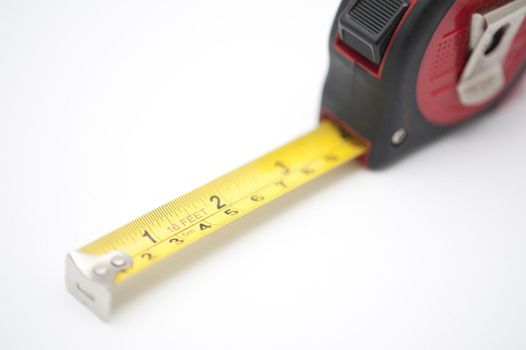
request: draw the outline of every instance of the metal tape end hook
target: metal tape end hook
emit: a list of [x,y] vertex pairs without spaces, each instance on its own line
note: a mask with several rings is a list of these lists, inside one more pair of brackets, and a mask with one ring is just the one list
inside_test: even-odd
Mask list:
[[94,256],[85,254],[77,251],[74,251],[66,256],[66,287],[71,294],[101,319],[107,321],[110,317],[112,306],[114,280],[116,275],[132,266],[132,258],[127,254],[120,251],[114,251],[102,256]]

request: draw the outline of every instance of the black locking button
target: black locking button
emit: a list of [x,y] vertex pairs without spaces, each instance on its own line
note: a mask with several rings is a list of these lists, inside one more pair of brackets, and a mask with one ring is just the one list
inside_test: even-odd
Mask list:
[[367,58],[375,64],[380,64],[386,49],[399,23],[409,6],[408,0],[353,0],[345,9],[339,20],[340,37],[343,42],[351,48]]

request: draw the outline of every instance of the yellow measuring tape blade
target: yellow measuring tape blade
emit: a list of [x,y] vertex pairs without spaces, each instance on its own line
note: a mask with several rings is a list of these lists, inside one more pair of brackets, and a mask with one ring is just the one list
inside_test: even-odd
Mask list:
[[141,271],[153,263],[165,258],[275,199],[348,161],[360,156],[365,152],[365,147],[352,139],[344,137],[339,129],[330,122],[322,122],[318,129],[240,168],[156,209],[80,249],[82,253],[93,255],[101,255],[117,250],[127,253],[133,258],[133,266],[117,275],[115,281],[121,281]]
[[[75,296],[85,303],[96,302],[94,295],[105,295],[92,286],[91,282],[109,274],[110,269],[121,266],[126,268],[114,269],[111,282],[120,282],[138,273],[153,264],[165,258],[294,189],[343,164],[366,153],[366,148],[354,139],[344,136],[339,128],[327,121],[320,123],[319,128],[292,142],[240,168],[166,204],[70,254],[70,258],[76,254],[82,258],[109,256],[111,263],[101,264],[97,262],[88,270],[72,258],[68,260],[66,276],[68,288]],[[97,306],[91,308],[102,317],[106,318],[106,310],[96,310]],[[125,253],[127,261],[117,255],[110,257],[115,252]],[[87,276],[91,279],[77,282]]]

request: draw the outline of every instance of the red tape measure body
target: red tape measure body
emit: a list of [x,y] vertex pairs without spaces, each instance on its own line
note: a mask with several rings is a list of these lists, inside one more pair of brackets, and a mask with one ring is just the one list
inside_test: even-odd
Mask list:
[[[331,119],[370,147],[364,160],[370,168],[381,168],[402,158],[442,135],[461,123],[484,113],[499,103],[526,69],[526,24],[521,14],[526,14],[526,7],[522,0],[344,0],[340,6],[333,26],[330,43],[330,66],[324,90],[322,104],[321,119]],[[498,35],[494,34],[498,54],[505,53],[505,60],[499,60],[498,70],[504,72],[493,80],[498,88],[490,89],[484,83],[484,64],[491,61],[489,52],[480,53],[487,41],[481,39],[493,35],[492,31],[479,26],[472,27],[481,16],[486,20],[497,12],[505,21],[512,21],[518,31],[508,30],[501,42],[511,39],[509,51],[506,44],[499,45]],[[485,89],[487,94],[474,95],[473,91]],[[478,74],[468,74],[474,65]]]

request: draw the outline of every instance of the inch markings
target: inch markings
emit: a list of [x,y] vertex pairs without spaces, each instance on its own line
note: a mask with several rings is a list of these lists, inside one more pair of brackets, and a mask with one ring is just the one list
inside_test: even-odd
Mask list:
[[366,150],[363,145],[342,136],[338,128],[329,122],[323,122],[318,129],[202,187],[164,205],[80,249],[83,253],[93,255],[102,255],[118,249],[132,256],[133,265],[117,275],[116,281],[121,281],[143,270],[152,264],[167,257],[264,205],[346,162],[361,156]]

